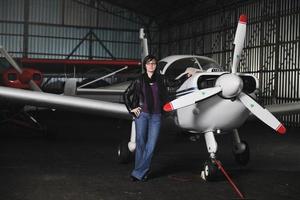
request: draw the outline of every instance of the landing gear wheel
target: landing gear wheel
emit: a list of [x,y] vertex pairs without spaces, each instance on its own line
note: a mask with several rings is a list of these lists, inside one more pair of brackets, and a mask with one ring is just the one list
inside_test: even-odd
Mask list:
[[247,142],[243,141],[240,142],[245,145],[245,150],[241,153],[234,153],[234,156],[237,163],[241,165],[247,165],[250,159],[250,155],[249,144],[248,146]]
[[218,172],[218,168],[216,164],[217,163],[214,163],[211,159],[210,161],[206,161],[203,166],[203,168],[201,172],[201,178],[205,181],[211,181],[216,179]]
[[129,150],[128,146],[128,142],[125,140],[124,140],[119,144],[117,154],[117,159],[118,163],[125,164],[129,162],[130,160],[130,156],[131,152]]

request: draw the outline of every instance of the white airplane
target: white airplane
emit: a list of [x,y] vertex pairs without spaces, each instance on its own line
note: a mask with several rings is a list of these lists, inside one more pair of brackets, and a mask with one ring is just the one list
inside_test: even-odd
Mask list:
[[[213,60],[207,57],[190,55],[170,56],[159,61],[158,66],[161,74],[171,79],[177,79],[186,74],[187,70],[194,69],[193,75],[184,81],[181,85],[172,88],[168,88],[170,95],[174,95],[174,100],[164,105],[164,110],[170,113],[169,117],[174,121],[178,128],[197,134],[203,134],[205,139],[210,159],[205,163],[201,174],[203,179],[208,180],[214,177],[216,170],[216,166],[214,162],[218,148],[215,135],[226,133],[233,133],[234,137],[234,154],[237,162],[244,165],[248,163],[249,159],[249,147],[246,142],[241,141],[239,134],[237,129],[246,121],[251,113],[275,130],[280,134],[284,134],[286,130],[284,126],[268,111],[255,102],[255,93],[258,87],[258,81],[256,77],[250,74],[237,73],[237,70],[243,46],[246,30],[246,17],[242,15],[239,21],[234,42],[235,46],[233,63],[231,72],[226,72]],[[120,103],[81,98],[74,96],[59,95],[4,87],[0,87],[0,98],[10,101],[18,101],[24,104],[42,107],[57,108],[66,109],[80,112],[93,113],[101,115],[132,120],[124,104]],[[118,157],[120,162],[127,162],[131,152],[135,151],[135,128],[133,120],[132,123],[130,141],[122,142],[118,149]],[[290,104],[270,106],[270,111],[276,114],[291,112],[300,112],[300,103],[292,103]],[[119,90],[110,85],[110,88],[102,89],[101,92],[108,94],[122,94],[125,89]],[[145,39],[143,34],[140,34],[140,39],[145,48]],[[147,49],[142,52],[148,52]]]
[[[268,110],[260,106],[255,100],[258,87],[258,79],[254,76],[250,74],[238,73],[237,71],[243,48],[246,31],[247,16],[241,14],[234,41],[235,47],[231,72],[226,72],[213,60],[209,58],[201,56],[184,55],[178,56],[169,56],[159,61],[158,66],[161,74],[170,79],[178,79],[186,74],[186,68],[195,68],[195,73],[177,88],[167,88],[171,92],[175,92],[175,99],[164,105],[164,110],[171,113],[172,118],[178,127],[192,133],[203,134],[205,139],[210,159],[205,163],[200,176],[205,180],[209,180],[213,179],[217,170],[217,166],[215,162],[218,146],[215,139],[215,135],[226,133],[232,133],[234,137],[234,145],[233,150],[237,163],[244,165],[248,163],[250,155],[248,144],[241,140],[237,129],[249,118],[250,114],[254,115],[266,124],[275,130],[280,134],[284,134],[286,129]],[[278,105],[269,108],[276,114],[290,112],[288,111],[299,112],[300,108],[300,103],[294,103],[292,104]],[[128,152],[125,142],[119,146],[118,153],[121,161],[128,161]],[[133,152],[135,148],[135,127],[132,123],[131,138],[128,146],[130,151]]]

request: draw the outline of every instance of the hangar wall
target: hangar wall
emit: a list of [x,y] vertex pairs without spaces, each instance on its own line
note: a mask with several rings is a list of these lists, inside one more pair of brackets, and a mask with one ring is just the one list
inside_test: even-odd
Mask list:
[[[162,57],[172,54],[192,54],[203,55],[214,58],[227,69],[230,69],[233,51],[233,42],[237,23],[240,14],[245,13],[248,17],[248,22],[244,53],[241,62],[240,71],[254,74],[259,78],[260,82],[259,101],[263,104],[278,104],[288,102],[300,101],[300,55],[299,50],[300,38],[300,1],[296,0],[257,0],[255,1],[246,1],[243,3],[217,11],[206,16],[202,16],[189,22],[166,28],[160,30],[160,49],[152,50],[159,52],[160,56]],[[300,115],[290,115],[283,118],[286,123],[291,126],[300,126]]]
[[106,3],[102,1],[75,0],[0,0],[0,45],[4,46],[14,57],[45,58],[66,59],[64,58],[81,59],[107,58],[132,59],[140,59],[139,29],[143,21],[143,17],[130,12],[129,11]]

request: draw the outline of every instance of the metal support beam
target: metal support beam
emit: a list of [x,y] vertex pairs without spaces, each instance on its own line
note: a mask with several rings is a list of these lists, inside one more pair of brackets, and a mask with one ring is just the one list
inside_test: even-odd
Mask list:
[[61,17],[62,16],[61,22],[63,26],[65,23],[65,10],[66,0],[62,0],[61,5],[62,3],[61,15],[62,13]]
[[[262,91],[263,75],[263,57],[264,59],[263,50],[263,46],[264,30],[264,26],[265,18],[263,17],[261,17],[260,38],[260,47],[259,64],[259,103],[261,104],[263,103],[262,96]],[[264,5],[262,2],[262,6],[260,16],[264,16]]]
[[67,59],[69,59],[76,51],[81,45],[86,39],[87,41],[87,39],[90,35],[91,32],[88,32],[80,41],[71,52],[66,58]]
[[123,19],[137,24],[143,24],[143,22],[138,21],[134,19],[123,16],[107,9],[108,8],[104,8],[103,6],[101,7],[105,9],[103,9],[97,8],[99,7],[92,6],[88,3],[85,3],[79,0],[72,0],[72,1],[82,5],[84,5],[88,7],[93,8],[102,12],[105,12],[112,15]]
[[276,0],[276,8],[277,6],[276,13],[276,22],[275,20],[276,26],[276,32],[275,44],[276,42],[275,51],[275,65],[274,84],[274,91],[272,91],[272,103],[275,104],[277,103],[278,91],[278,86],[279,82],[278,78],[279,62],[279,47],[280,37],[279,39],[280,33],[280,4],[281,0]]
[[91,33],[96,39],[99,43],[105,50],[110,56],[111,58],[115,59],[115,57],[111,52],[103,43],[94,32],[91,32]]
[[[94,35],[90,34],[89,34],[89,59],[93,59],[93,36]],[[92,32],[93,32],[91,28],[90,31],[91,34]]]
[[29,27],[29,11],[30,5],[29,0],[25,0],[24,3],[24,22],[23,26],[24,28],[23,45],[23,55],[21,55],[25,58],[29,57],[28,56],[28,43]]

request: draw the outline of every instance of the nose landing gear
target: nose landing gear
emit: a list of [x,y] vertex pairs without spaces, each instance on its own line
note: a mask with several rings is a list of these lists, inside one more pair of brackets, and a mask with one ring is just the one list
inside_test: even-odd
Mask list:
[[[241,199],[244,199],[244,197],[227,173],[223,167],[220,161],[218,161],[215,157],[215,155],[217,151],[217,144],[214,135],[213,131],[209,131],[209,132],[204,133],[207,149],[210,156],[210,160],[205,162],[202,169],[201,174],[201,178],[205,181],[209,181],[216,180],[219,176],[221,171],[226,178],[229,183],[237,194]],[[248,146],[246,142],[241,142],[239,139],[238,133],[236,129],[234,131],[234,136],[236,147],[238,147],[236,153],[236,158],[238,162],[243,163],[247,163],[249,160],[249,150]]]

